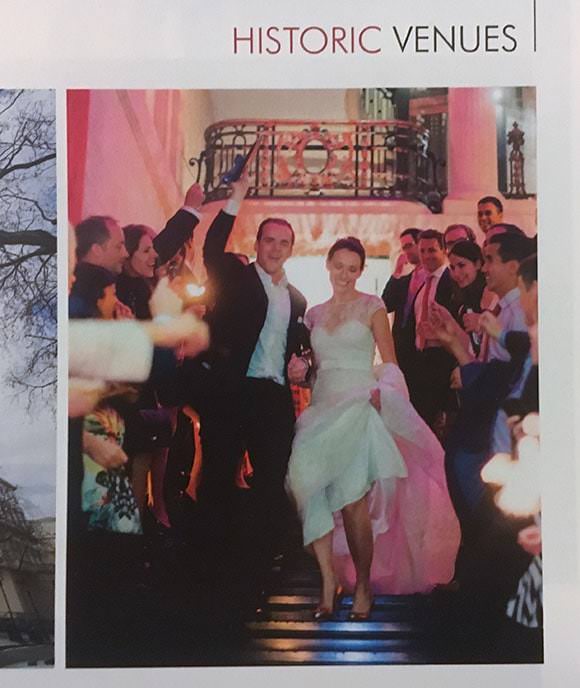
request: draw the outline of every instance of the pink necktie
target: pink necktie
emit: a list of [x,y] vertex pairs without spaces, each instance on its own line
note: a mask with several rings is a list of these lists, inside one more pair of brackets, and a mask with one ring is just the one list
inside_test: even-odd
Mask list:
[[[434,275],[428,275],[425,282],[423,298],[421,306],[421,311],[419,321],[417,324],[419,326],[423,323],[428,321],[429,317],[429,300],[431,289],[434,279]],[[420,331],[419,336],[419,350],[425,349],[426,339]]]

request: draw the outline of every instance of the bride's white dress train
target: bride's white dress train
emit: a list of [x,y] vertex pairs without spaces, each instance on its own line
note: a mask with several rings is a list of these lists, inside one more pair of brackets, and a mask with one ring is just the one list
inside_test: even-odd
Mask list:
[[[353,587],[355,576],[340,513],[341,509],[370,491],[369,503],[375,544],[371,578],[374,592],[398,594],[427,592],[438,583],[445,583],[452,579],[460,535],[459,527],[446,487],[443,449],[431,431],[410,404],[404,379],[398,367],[390,363],[373,368],[375,344],[370,326],[372,315],[385,306],[379,297],[361,294],[356,300],[337,309],[328,302],[308,310],[305,321],[310,330],[316,369],[311,405],[299,416],[287,478],[287,485],[302,518],[305,546],[334,528],[333,545],[337,572],[343,584]],[[370,391],[379,387],[381,399],[381,413],[370,404]]]

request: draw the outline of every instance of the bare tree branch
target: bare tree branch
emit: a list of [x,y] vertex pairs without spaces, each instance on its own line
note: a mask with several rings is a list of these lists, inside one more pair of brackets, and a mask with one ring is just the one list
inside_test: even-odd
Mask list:
[[17,194],[11,194],[12,198],[30,203],[32,205],[37,209],[42,219],[48,222],[55,227],[57,225],[57,221],[56,217],[50,217],[46,214],[44,209],[36,199],[30,198],[25,197]]
[[29,254],[25,254],[4,263],[0,263],[0,269],[8,267],[15,267],[27,261],[32,258],[40,256],[46,254],[42,249],[38,249]]
[[1,336],[8,352],[13,351],[7,381],[16,391],[26,392],[29,408],[35,399],[48,399],[54,393],[56,377],[56,206],[55,164],[49,164],[56,159],[54,101],[52,93],[37,91],[0,91],[0,228],[0,294]]
[[0,117],[6,112],[12,108],[18,99],[23,95],[24,92],[25,91],[21,90],[16,92],[14,97],[5,107],[0,110]]
[[55,255],[57,248],[57,237],[44,230],[27,230],[23,231],[13,230],[0,230],[0,246],[17,245],[37,246],[42,252],[37,255]]
[[0,171],[0,179],[16,171],[29,169],[36,166],[43,164],[43,163],[56,158],[56,152],[24,163],[18,163],[7,167]]

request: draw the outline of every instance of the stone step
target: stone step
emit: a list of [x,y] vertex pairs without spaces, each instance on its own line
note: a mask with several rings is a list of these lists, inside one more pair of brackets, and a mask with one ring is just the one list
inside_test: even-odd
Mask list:
[[281,651],[296,652],[307,651],[344,652],[348,651],[367,652],[405,651],[413,647],[413,640],[397,638],[393,639],[376,639],[370,638],[366,639],[340,638],[256,638],[251,643],[251,648],[255,650],[270,651]]
[[[262,621],[312,621],[314,605],[309,605],[305,607],[264,607],[259,615],[257,620]],[[399,622],[415,620],[417,616],[414,612],[403,607],[399,608],[386,609],[386,610],[374,608],[372,612],[372,620],[384,622]],[[346,606],[343,605],[335,611],[334,618],[339,621],[347,621],[348,614],[350,610],[350,605]]]
[[[314,607],[318,606],[320,592],[319,588],[313,589],[300,589],[293,592],[291,589],[284,589],[277,588],[275,592],[267,597],[265,601],[265,606],[276,607]],[[426,596],[416,595],[401,596],[391,595],[378,595],[373,598],[373,609],[399,608],[410,609],[429,609],[430,603]],[[346,607],[352,606],[352,595],[344,595],[341,599],[341,606]]]
[[409,650],[377,651],[370,652],[349,650],[345,651],[320,650],[304,651],[281,651],[277,650],[263,651],[256,651],[248,650],[243,657],[243,664],[248,665],[278,665],[282,666],[299,665],[384,665],[407,664],[427,664],[432,662],[425,657],[425,653],[420,651],[414,652]]
[[336,620],[322,621],[252,621],[245,624],[254,637],[293,638],[297,637],[320,638],[341,637],[345,639],[361,638],[388,639],[399,637],[419,637],[424,634],[424,630],[418,625],[405,622],[394,622],[376,621],[372,619],[364,622],[353,622]]

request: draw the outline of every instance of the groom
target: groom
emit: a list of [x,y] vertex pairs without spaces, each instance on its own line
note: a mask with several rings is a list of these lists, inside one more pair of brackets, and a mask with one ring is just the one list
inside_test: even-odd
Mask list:
[[242,496],[247,500],[233,524],[238,531],[237,541],[249,566],[254,568],[267,565],[277,540],[287,528],[291,512],[284,487],[285,476],[293,437],[295,417],[289,381],[296,382],[304,377],[305,362],[292,354],[299,355],[301,346],[307,345],[307,332],[302,322],[306,306],[305,297],[287,281],[283,265],[291,255],[295,237],[291,226],[285,219],[269,218],[260,223],[255,241],[256,261],[247,266],[225,250],[238,211],[248,189],[248,181],[243,177],[232,185],[233,192],[224,210],[218,214],[208,231],[204,246],[204,259],[210,283],[215,294],[215,303],[208,317],[212,343],[211,369],[214,380],[219,380],[213,419],[202,425],[204,464],[199,500],[217,505],[235,497],[232,493],[238,461],[243,450],[247,449],[253,469],[250,490]]

